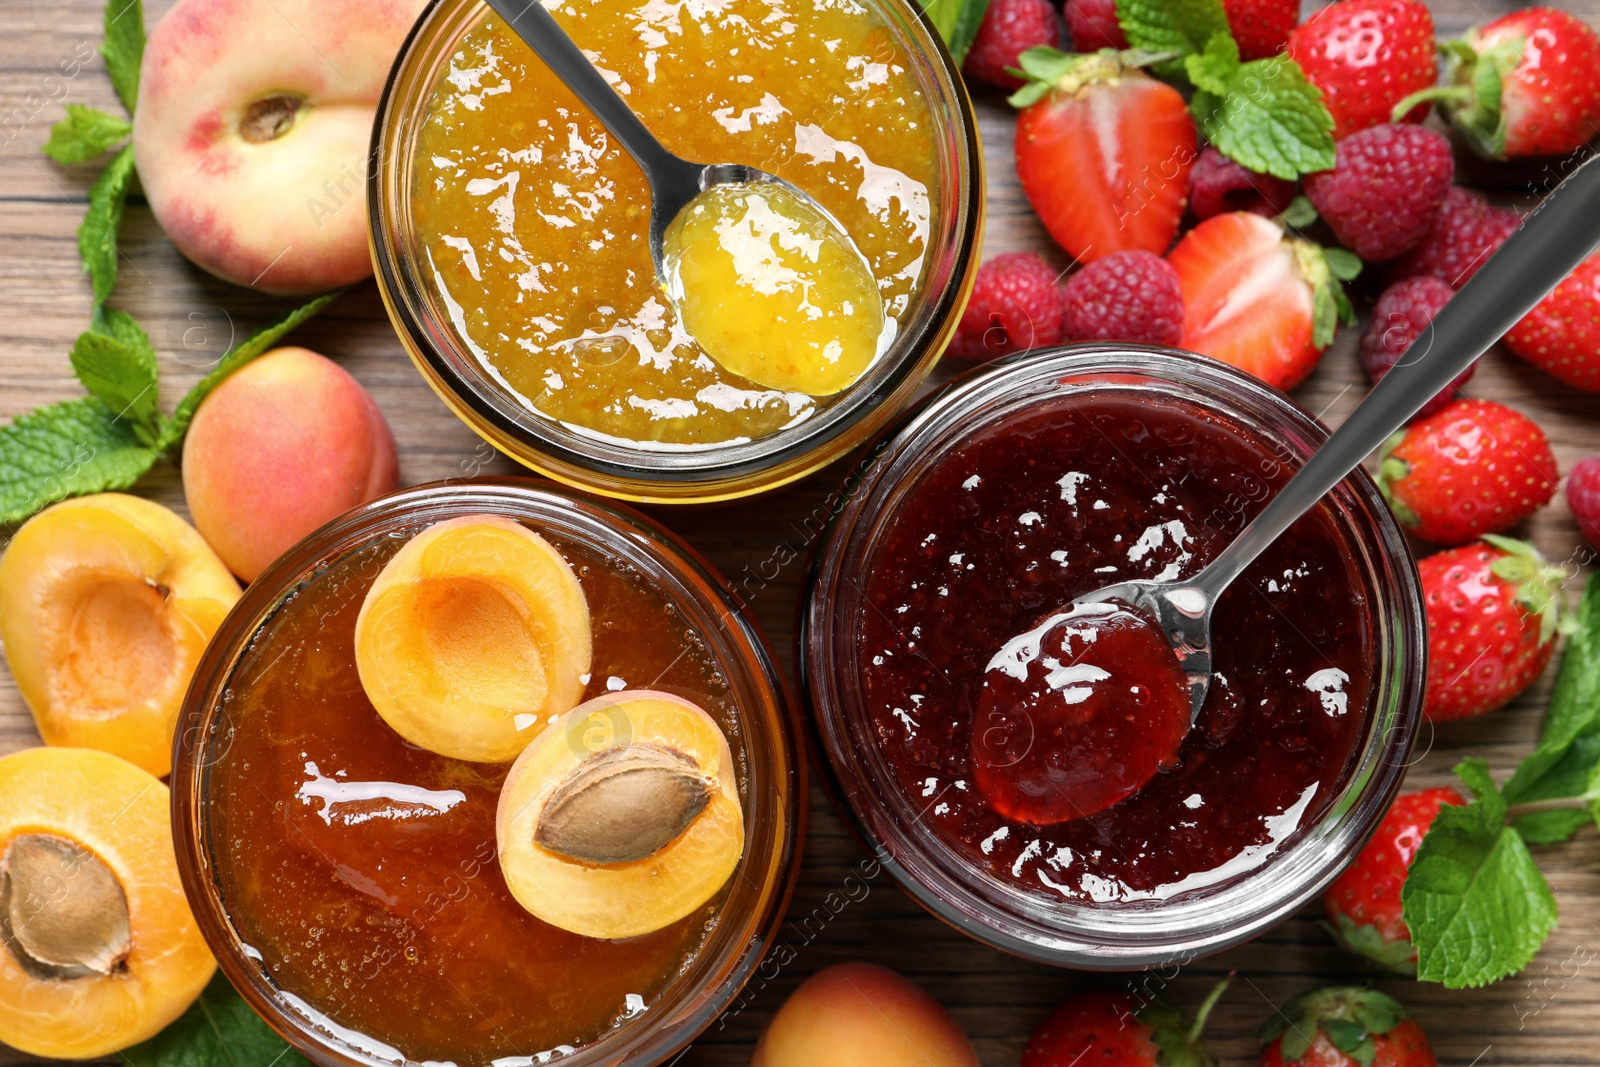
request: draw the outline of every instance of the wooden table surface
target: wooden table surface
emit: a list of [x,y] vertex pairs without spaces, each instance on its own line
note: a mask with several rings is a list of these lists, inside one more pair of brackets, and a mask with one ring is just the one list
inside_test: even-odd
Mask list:
[[[74,236],[95,169],[58,167],[38,152],[65,101],[119,110],[98,57],[72,79],[51,78],[59,62],[100,42],[99,0],[5,0],[0,18],[0,419],[80,392],[65,354],[88,320],[91,292],[80,271]],[[783,934],[795,957],[771,982],[752,986],[739,1009],[700,1038],[678,1062],[684,1067],[746,1064],[756,1036],[787,994],[806,976],[831,963],[862,959],[894,967],[918,981],[949,1008],[972,1037],[986,1067],[1015,1065],[1030,1031],[1072,989],[1136,985],[1141,976],[1078,974],[1023,962],[969,940],[927,915],[880,874],[865,896],[833,914],[822,903],[866,857],[813,785],[809,834],[799,885]],[[1451,991],[1406,980],[1384,979],[1380,986],[1412,1007],[1432,1037],[1441,1065],[1600,1064],[1600,840],[1586,831],[1571,843],[1537,851],[1561,905],[1561,924],[1526,973],[1483,990]],[[161,353],[163,398],[167,410],[227,346],[285,306],[209,278],[177,255],[136,195],[123,228],[121,274],[112,302],[140,319]],[[403,483],[416,483],[473,473],[514,473],[513,463],[488,451],[428,390],[401,350],[371,283],[354,289],[292,339],[336,358],[373,393],[397,434]],[[731,579],[792,558],[752,596],[751,607],[787,666],[792,659],[794,608],[813,515],[841,475],[830,469],[773,494],[726,506],[651,509],[663,523],[688,539]],[[1366,979],[1371,971],[1329,941],[1312,906],[1249,945],[1191,964],[1165,986],[1165,994],[1192,1008],[1218,977],[1236,969],[1239,976],[1213,1017],[1210,1046],[1225,1064],[1255,1063],[1255,1029],[1276,1004],[1317,983]],[[1600,448],[1600,396],[1572,391],[1497,349],[1485,358],[1468,393],[1505,402],[1536,419],[1550,435],[1563,470]],[[1407,788],[1447,783],[1451,765],[1467,754],[1482,755],[1502,777],[1535,742],[1553,671],[1511,707],[1479,721],[1423,730]],[[1067,266],[1030,213],[1013,175],[1010,112],[998,95],[984,94],[978,102],[990,180],[986,254],[1039,248]],[[1333,425],[1349,413],[1365,392],[1352,331],[1346,330],[1295,398]],[[1581,541],[1560,497],[1522,530],[1553,560],[1577,560]],[[8,674],[0,670],[0,753],[40,743]],[[1431,4],[1442,35],[1523,6],[1501,0],[1441,0]],[[178,470],[163,461],[136,491],[184,513]],[[1600,25],[1600,0],[1561,5]],[[147,15],[152,25],[169,4],[154,0]],[[0,1064],[29,1059],[0,1048]]]

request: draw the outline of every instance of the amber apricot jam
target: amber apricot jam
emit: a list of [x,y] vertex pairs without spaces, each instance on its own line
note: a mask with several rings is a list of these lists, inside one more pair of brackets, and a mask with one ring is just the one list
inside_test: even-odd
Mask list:
[[975,371],[952,383],[870,452],[841,493],[840,513],[818,552],[801,621],[800,667],[829,781],[843,813],[907,890],[934,913],[987,942],[1048,963],[1095,968],[1148,966],[1216,951],[1260,933],[1315,895],[1360,846],[1398,787],[1420,712],[1424,641],[1419,592],[1402,536],[1370,478],[1348,478],[1261,555],[1219,599],[1211,627],[1214,674],[1192,728],[1189,683],[1157,622],[1119,601],[1073,606],[1076,598],[1122,582],[1191,578],[1228,545],[1326,437],[1326,430],[1284,396],[1207,358],[1135,346],[1087,345],[1029,354]]
[[[872,277],[828,266],[828,248],[808,262],[824,268],[802,296],[758,294],[792,313],[757,317],[774,338],[795,343],[796,328],[828,330],[814,347],[830,357],[811,375],[727,355],[729,343],[757,354],[764,338],[741,321],[699,322],[717,361],[685,328],[676,308],[705,306],[706,293],[686,292],[677,306],[658,281],[648,243],[650,193],[637,166],[517,37],[492,15],[467,31],[438,75],[415,142],[410,209],[425,283],[436,288],[460,343],[531,412],[598,440],[677,452],[757,440],[815,417],[887,351],[922,285],[938,163],[934,126],[911,60],[881,18],[864,6],[812,0],[720,0],[666,5],[652,0],[566,0],[550,10],[648,127],[671,151],[696,162],[753,165],[795,183],[832,215],[864,257]],[[767,241],[771,212],[765,203],[741,204],[725,229]],[[684,272],[688,284],[723,277],[738,262],[733,259]],[[803,322],[794,314],[818,307],[825,312]]]
[[[272,990],[271,1004],[302,1029],[385,1061],[530,1064],[578,1051],[656,1012],[662,989],[693,969],[721,924],[745,922],[749,899],[728,916],[730,893],[770,901],[781,867],[763,833],[793,841],[792,781],[771,778],[770,726],[718,635],[639,565],[537,521],[471,515],[429,523],[402,523],[339,556],[290,588],[236,656],[214,713],[221,728],[207,753],[210,863],[234,941],[215,947],[225,964],[253,961]],[[540,900],[562,925],[539,919],[508,890],[506,848],[497,848],[497,805],[507,817],[503,786],[515,764],[448,757],[407,741],[375,708],[363,683],[432,647],[483,665],[481,679],[457,679],[457,686],[491,693],[514,683],[494,674],[513,655],[545,671],[540,693],[557,693],[562,660],[546,648],[460,649],[475,633],[504,632],[506,603],[540,604],[588,627],[593,644],[574,653],[568,636],[559,656],[588,656],[580,687],[561,704],[595,700],[596,714],[557,715],[525,752],[541,747],[553,763],[646,740],[645,754],[676,768],[687,757],[656,742],[663,713],[688,722],[700,748],[721,753],[709,809],[703,796],[689,815],[722,811],[719,834],[742,809],[761,822],[761,832],[723,849],[725,865],[691,911],[662,927],[627,925],[629,936],[607,936],[622,911],[646,912],[657,902],[624,884],[583,908],[582,888]],[[402,608],[435,612],[410,645],[393,628]],[[606,878],[626,877],[641,852],[596,857]],[[478,585],[440,591],[438,565],[459,571],[471,566]],[[358,644],[358,617],[370,599],[381,629]],[[555,554],[524,578],[508,569],[527,552]],[[535,591],[523,600],[491,600],[488,586],[518,584]],[[416,701],[418,684],[385,691],[396,702]],[[583,880],[582,869],[538,875]],[[570,604],[568,568],[583,601]],[[368,597],[380,581],[395,583],[383,596]],[[178,774],[188,784],[195,770],[187,760]],[[388,567],[409,544],[413,559]],[[692,766],[685,773],[696,786],[707,782]],[[658,723],[646,738],[647,711]]]

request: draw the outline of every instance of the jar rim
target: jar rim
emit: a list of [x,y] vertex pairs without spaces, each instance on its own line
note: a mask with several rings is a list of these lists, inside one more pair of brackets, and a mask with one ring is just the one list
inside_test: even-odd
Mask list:
[[1197,959],[1255,936],[1316,896],[1356,852],[1397,793],[1421,716],[1426,640],[1420,585],[1406,540],[1372,480],[1359,470],[1334,490],[1335,513],[1373,592],[1375,670],[1366,730],[1339,790],[1316,821],[1300,827],[1264,862],[1231,879],[1165,900],[1112,905],[1057,901],[1019,889],[979,869],[931,831],[914,832],[905,815],[911,808],[875,745],[861,729],[869,710],[848,679],[861,593],[848,576],[860,573],[898,500],[922,471],[954,446],[1027,406],[1083,390],[1142,386],[1215,412],[1286,447],[1285,458],[1301,461],[1327,437],[1327,430],[1289,397],[1239,369],[1190,353],[1139,345],[1084,344],[1032,351],[973,370],[951,382],[879,439],[811,560],[800,615],[796,661],[820,778],[840,814],[903,888],[931,912],[974,938],[1025,958],[1079,969],[1122,969]]
[[373,128],[367,177],[368,229],[378,287],[403,346],[430,386],[472,430],[519,462],[564,483],[628,499],[664,503],[728,499],[786,484],[830,462],[890,421],[912,398],[953,334],[975,278],[985,206],[983,162],[976,117],[959,70],[926,12],[911,0],[863,0],[883,20],[916,67],[936,130],[935,150],[945,191],[937,194],[924,273],[897,339],[862,380],[814,417],[763,437],[693,450],[655,450],[563,424],[534,411],[502,385],[492,382],[441,315],[412,248],[410,172],[423,106],[440,62],[485,9],[482,0],[432,0],[402,45],[381,96]]
[[[716,928],[652,999],[649,1010],[561,1058],[572,1065],[655,1064],[679,1052],[734,1002],[771,945],[796,882],[806,821],[807,769],[799,754],[798,706],[768,643],[724,579],[695,550],[650,519],[626,506],[535,478],[496,478],[437,482],[401,490],[348,512],[303,540],[249,585],[206,648],[186,695],[174,740],[171,792],[175,847],[181,880],[197,925],[225,975],[253,1009],[313,1062],[341,1067],[393,1067],[404,1058],[376,1037],[345,1031],[295,994],[276,986],[242,938],[227,910],[215,855],[210,802],[212,776],[231,739],[222,695],[256,636],[286,600],[337,561],[393,532],[467,514],[493,513],[533,522],[637,568],[668,595],[704,639],[738,698],[741,744],[748,765],[745,845],[730,895],[719,910]],[[497,1067],[521,1063],[517,1058],[496,1061]]]

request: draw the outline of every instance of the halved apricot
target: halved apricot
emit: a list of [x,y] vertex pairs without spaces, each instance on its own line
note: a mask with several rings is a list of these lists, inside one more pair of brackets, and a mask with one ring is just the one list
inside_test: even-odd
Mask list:
[[675,923],[709,900],[734,872],[743,851],[744,826],[731,749],[717,722],[695,704],[664,692],[641,690],[611,694],[583,703],[546,728],[520,755],[502,786],[496,824],[500,867],[512,895],[531,913],[554,926],[589,937],[613,939],[642,935]]
[[204,648],[239,595],[239,585],[194,528],[169,509],[138,497],[111,493],[64,501],[43,511],[23,525],[0,558],[0,634],[11,671],[46,744],[95,748],[113,753],[160,777],[169,772],[173,732],[181,702]]
[[113,755],[82,748],[34,748],[0,758],[0,1012],[0,1041],[37,1056],[78,1059],[100,1057],[146,1040],[182,1014],[209,981],[216,966],[198,930],[180,884],[170,825],[168,789],[149,773]]
[[362,685],[379,715],[407,741],[447,757],[483,762],[504,762],[514,759],[550,719],[571,709],[581,697],[591,662],[591,628],[586,598],[576,576],[555,547],[513,520],[482,514],[443,521],[418,534],[389,561],[370,587],[355,625],[356,661]]

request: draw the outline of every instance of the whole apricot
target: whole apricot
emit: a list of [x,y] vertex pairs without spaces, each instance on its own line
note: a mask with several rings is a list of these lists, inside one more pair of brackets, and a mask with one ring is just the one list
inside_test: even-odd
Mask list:
[[228,377],[201,403],[188,432],[182,456],[184,493],[196,527],[237,576],[250,581],[304,536],[343,512],[395,489],[399,477],[394,437],[377,404],[354,378],[327,358],[301,347],[282,347],[265,354]]
[[929,1067],[977,1067],[979,1061],[967,1035],[942,1006],[917,985],[888,969],[864,963],[846,963],[824,969],[803,982],[781,1007],[759,1040],[750,1067]]
[[115,756],[87,749],[37,747],[0,758],[0,930],[0,1041],[33,1055],[74,1059],[102,1057],[150,1038],[184,1012],[211,979],[216,966],[191,914],[180,883],[170,825],[168,789],[150,774]]
[[240,594],[238,585],[219,558],[192,527],[169,509],[139,497],[110,493],[69,500],[46,509],[23,524],[0,559],[0,635],[11,672],[46,744],[96,748],[118,755],[155,776],[169,773],[174,726],[183,697],[203,650]]

